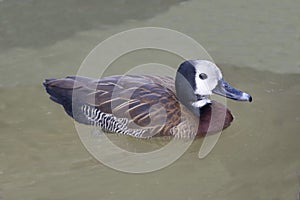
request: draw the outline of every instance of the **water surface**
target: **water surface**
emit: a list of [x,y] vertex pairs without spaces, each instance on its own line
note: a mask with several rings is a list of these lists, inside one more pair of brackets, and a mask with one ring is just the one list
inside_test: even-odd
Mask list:
[[[145,5],[123,1],[123,3],[94,1],[85,4],[68,1],[4,1],[0,1],[0,86],[0,199],[80,199],[231,199],[295,199],[299,191],[300,145],[299,123],[300,119],[299,107],[300,87],[299,71],[300,33],[300,4],[296,1],[256,1],[229,1],[225,3],[206,1],[187,1],[183,2],[171,1],[156,1]],[[219,141],[209,156],[201,160],[197,156],[203,139],[197,139],[183,156],[169,167],[153,173],[137,175],[121,173],[106,167],[93,158],[82,145],[74,128],[73,121],[66,115],[61,107],[50,101],[41,84],[44,78],[53,77],[63,77],[70,74],[75,74],[83,59],[94,46],[111,35],[126,29],[143,26],[162,26],[181,31],[191,36],[204,46],[222,69],[224,76],[233,85],[250,93],[254,99],[253,103],[227,102],[235,117],[233,124],[223,132]],[[157,141],[142,142],[139,146],[134,138],[118,137],[119,142],[128,147],[143,150],[143,143],[157,147]],[[129,66],[137,60],[142,61],[141,55],[137,54],[126,61]],[[170,56],[163,59],[176,69],[176,61]],[[123,67],[112,67],[110,73],[119,74]]]

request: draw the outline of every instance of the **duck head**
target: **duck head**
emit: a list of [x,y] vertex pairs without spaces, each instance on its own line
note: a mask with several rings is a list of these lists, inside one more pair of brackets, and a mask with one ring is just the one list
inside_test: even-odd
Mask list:
[[212,62],[205,60],[189,60],[182,63],[178,68],[175,80],[176,94],[180,102],[192,111],[195,115],[199,116],[202,107],[206,105],[211,103],[209,96],[214,93],[234,100],[241,101],[247,101],[252,102],[252,97],[248,94],[236,89],[224,80],[220,69]]

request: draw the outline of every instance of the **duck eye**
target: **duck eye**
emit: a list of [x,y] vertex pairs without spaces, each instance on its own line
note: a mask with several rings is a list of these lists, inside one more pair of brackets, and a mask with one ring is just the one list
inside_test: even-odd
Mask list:
[[200,75],[199,73],[199,78],[203,80],[207,79],[207,74],[203,73],[202,73]]

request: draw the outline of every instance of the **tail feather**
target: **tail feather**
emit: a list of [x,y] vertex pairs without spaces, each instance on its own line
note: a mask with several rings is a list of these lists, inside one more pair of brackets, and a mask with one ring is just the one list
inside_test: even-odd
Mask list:
[[[77,121],[81,123],[88,124],[90,124],[89,123],[86,118],[82,113],[80,109],[81,106],[85,103],[82,99],[78,98],[73,98],[73,92],[75,89],[79,89],[85,86],[81,83],[77,82],[76,79],[72,79],[67,77],[68,78],[58,79],[46,79],[43,83],[44,86],[48,94],[50,95],[50,99],[59,104],[63,106],[67,114],[72,117]],[[86,96],[85,94],[81,95],[77,95],[75,96],[82,97]],[[87,90],[83,90],[83,92],[85,91]],[[81,91],[80,89],[79,92]]]

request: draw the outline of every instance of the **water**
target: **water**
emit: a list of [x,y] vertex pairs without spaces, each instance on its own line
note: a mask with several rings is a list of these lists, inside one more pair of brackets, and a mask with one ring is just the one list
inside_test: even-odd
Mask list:
[[[297,174],[300,168],[300,138],[299,129],[300,115],[298,105],[300,94],[299,64],[300,40],[300,4],[296,1],[267,1],[261,2],[227,1],[226,3],[189,1],[180,2],[176,1],[152,1],[144,5],[138,1],[132,4],[126,1],[77,3],[69,1],[4,1],[0,1],[0,85],[0,111],[0,199],[163,199],[296,199],[299,192],[299,179]],[[174,29],[190,35],[206,48],[221,68],[225,77],[233,85],[250,93],[255,100],[251,103],[241,103],[228,101],[228,106],[235,116],[235,121],[222,135],[216,146],[208,157],[202,160],[197,158],[202,139],[196,140],[184,155],[172,165],[164,169],[153,173],[137,175],[121,173],[106,167],[93,158],[83,147],[74,128],[73,121],[64,113],[63,109],[49,100],[41,84],[42,80],[49,77],[61,77],[76,73],[79,65],[90,50],[101,41],[113,34],[123,30],[142,26],[161,26]],[[118,137],[120,145],[143,149],[143,141],[139,144],[135,139]],[[175,68],[176,62],[172,56],[164,58]],[[137,54],[125,62],[130,65],[132,58],[142,60],[141,55]],[[112,68],[117,74],[121,68]],[[153,142],[150,146],[156,147],[157,143]],[[147,149],[149,144],[144,142]]]

